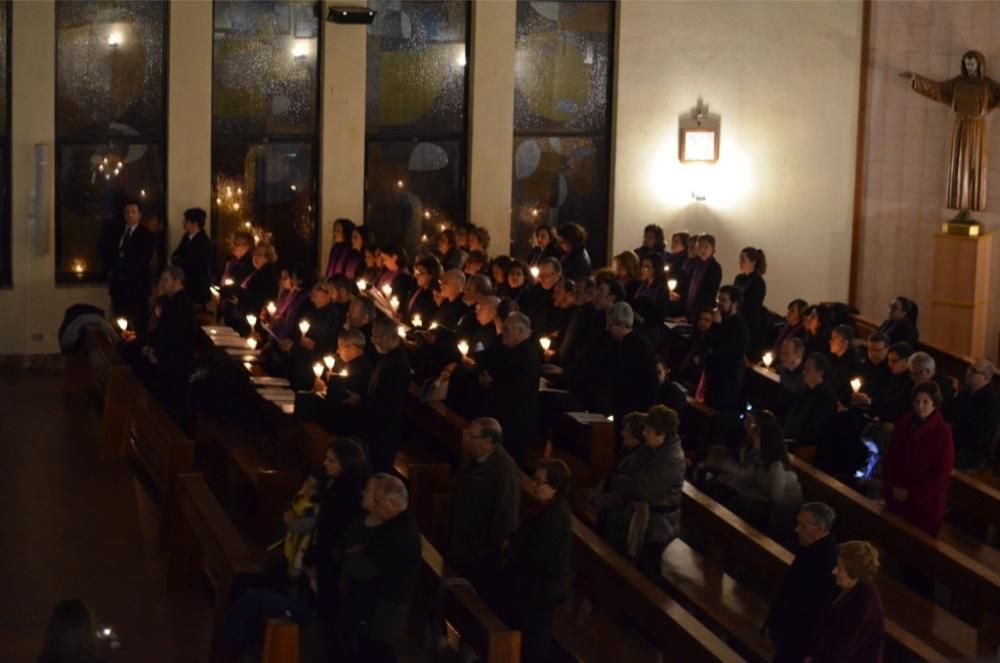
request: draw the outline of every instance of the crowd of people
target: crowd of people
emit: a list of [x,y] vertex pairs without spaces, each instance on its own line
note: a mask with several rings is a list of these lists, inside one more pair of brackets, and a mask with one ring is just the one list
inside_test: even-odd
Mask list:
[[[213,284],[214,267],[202,209],[185,212],[185,235],[162,278],[149,325],[134,271],[148,249],[139,222],[142,207],[130,202],[112,280],[113,315],[126,315],[134,327],[122,333],[126,355],[164,398],[177,398],[193,375],[195,321],[216,300],[219,319],[257,342],[267,373],[287,378],[298,392],[294,416],[317,421],[337,437],[311,493],[286,515],[290,537],[284,569],[310,586],[330,643],[349,643],[368,660],[391,660],[413,598],[421,546],[404,483],[394,473],[394,459],[404,436],[404,405],[411,382],[421,385],[422,398],[441,400],[471,422],[463,437],[465,457],[454,473],[445,558],[523,634],[524,661],[548,660],[553,611],[569,595],[570,473],[565,463],[536,456],[563,412],[587,411],[611,417],[619,438],[614,466],[590,499],[601,536],[651,578],[659,579],[661,552],[680,533],[682,482],[690,479],[747,521],[800,552],[774,605],[768,627],[782,661],[876,660],[881,644],[881,604],[871,582],[878,568],[878,552],[865,542],[833,543],[833,513],[825,504],[805,503],[788,452],[813,447],[818,467],[886,501],[889,509],[934,536],[942,525],[951,468],[979,468],[991,462],[1000,413],[990,361],[973,362],[959,391],[917,344],[917,306],[904,296],[892,299],[886,321],[861,345],[844,305],[791,301],[783,318],[765,307],[767,259],[761,247],[744,247],[733,282],[725,285],[713,235],[675,232],[668,239],[659,225],[646,226],[641,246],[618,254],[609,268],[593,269],[583,226],[537,227],[531,252],[522,258],[490,254],[490,233],[471,224],[445,229],[413,259],[399,243],[378,243],[367,228],[338,218],[325,270],[279,262],[275,247],[240,231],[231,240],[232,253]],[[771,410],[752,408],[746,373],[758,361],[774,367],[779,395]],[[717,411],[708,439],[684,435],[689,398]],[[520,468],[533,473],[533,503],[527,511],[520,506]]]

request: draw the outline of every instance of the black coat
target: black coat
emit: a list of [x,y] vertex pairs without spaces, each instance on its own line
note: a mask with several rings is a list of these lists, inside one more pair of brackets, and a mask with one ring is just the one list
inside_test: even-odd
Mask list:
[[[352,522],[361,515],[361,495],[366,483],[365,472],[344,471],[340,476],[329,481],[321,497],[321,504],[310,545],[303,558],[304,565],[328,569],[334,567],[334,548]],[[324,591],[328,589],[335,592],[336,588],[323,587]]]
[[830,369],[824,380],[831,386],[839,402],[846,404],[850,403],[853,391],[850,384],[851,380],[862,375],[863,367],[853,348],[849,348],[840,358],[835,355],[831,356]]
[[373,472],[392,472],[395,455],[401,441],[404,409],[411,378],[409,361],[402,346],[398,346],[386,354],[381,356],[372,374],[365,403],[367,441]]
[[577,306],[570,320],[558,349],[558,363],[564,366],[576,360],[586,353],[599,334],[597,319],[604,320],[605,315],[597,310],[593,303],[589,303]]
[[410,292],[408,297],[404,300],[401,299],[401,316],[408,324],[412,324],[413,317],[419,314],[422,324],[421,328],[426,329],[435,318],[438,310],[437,304],[434,301],[433,293],[427,289],[419,289]]
[[529,317],[533,330],[545,329],[548,323],[548,317],[554,305],[553,300],[553,290],[545,290],[541,284],[537,283],[523,292],[518,301],[520,311]]
[[[334,433],[352,435],[363,438],[365,433],[364,429],[366,400],[373,369],[371,362],[365,354],[361,355],[342,367],[347,370],[347,376],[333,375],[328,382],[328,389],[325,401],[323,421],[325,426]],[[348,392],[358,395],[360,399],[359,404],[347,405],[342,402],[348,397]]]
[[755,354],[764,346],[767,336],[767,331],[764,326],[766,320],[764,302],[766,295],[766,282],[758,272],[755,271],[748,275],[740,273],[735,277],[734,284],[742,290],[743,298],[740,307],[740,314],[745,320],[750,331],[750,347],[751,353]]
[[835,601],[824,621],[815,654],[812,659],[814,663],[881,663],[883,659],[884,627],[884,611],[877,589],[868,582],[859,582]]
[[276,299],[278,291],[278,277],[274,264],[269,262],[260,269],[255,271],[249,279],[245,287],[240,287],[236,294],[238,299],[237,307],[240,317],[250,314],[259,315],[261,310],[268,302]]
[[153,329],[149,332],[146,344],[154,350],[158,363],[157,368],[159,373],[177,380],[185,382],[194,370],[194,347],[196,323],[192,302],[184,289],[172,296],[161,299],[161,314]]
[[557,498],[530,511],[512,537],[508,555],[512,601],[515,606],[526,605],[534,608],[558,606],[567,599],[570,588],[571,551],[572,539],[570,508],[565,499]]
[[214,246],[204,231],[199,231],[193,238],[186,233],[171,258],[172,264],[181,268],[185,275],[184,286],[194,304],[204,305],[210,301],[211,297],[210,289],[214,259]]
[[955,467],[962,469],[972,469],[989,462],[994,441],[1000,421],[1000,403],[992,385],[988,384],[974,393],[964,390],[954,400],[945,404],[944,413],[952,428],[955,450]]
[[694,283],[694,275],[701,261],[697,258],[689,264],[687,289],[684,296],[685,312],[689,318],[693,320],[699,308],[714,308],[719,287],[722,280],[722,269],[715,257],[711,256],[706,262],[702,276],[698,283]]
[[818,444],[827,428],[837,411],[837,401],[836,396],[830,386],[824,382],[811,389],[807,386],[794,400],[785,421],[784,431],[786,438],[794,439],[803,444]]
[[839,591],[832,573],[837,561],[836,540],[832,535],[828,535],[799,551],[784,578],[772,605],[767,620],[770,636],[782,654],[804,657],[812,654],[823,620]]
[[738,315],[727,315],[720,324],[714,325],[708,336],[709,350],[704,359],[704,368],[706,380],[706,403],[713,408],[722,409],[738,409],[741,405],[745,367],[745,358],[749,343],[749,332],[744,318]]
[[[125,230],[125,226],[115,237],[116,244],[113,253],[109,286],[109,292],[113,301],[148,297],[151,291],[150,274],[149,269],[155,250],[155,235],[141,223],[134,228],[129,239],[121,241]],[[117,242],[121,242],[120,247]]]
[[484,415],[496,418],[503,428],[506,447],[515,460],[524,463],[524,453],[536,438],[538,422],[538,392],[541,361],[537,345],[528,339],[510,349],[502,343],[496,343],[480,355],[480,368],[492,377],[492,381],[485,390],[485,402]]
[[568,388],[588,409],[615,416],[616,422],[621,422],[625,414],[634,411],[645,411],[654,404],[658,391],[655,366],[655,351],[647,339],[633,331],[617,341],[607,332],[603,333],[590,352],[566,368],[566,380]]
[[562,272],[563,277],[574,280],[578,280],[590,276],[591,272],[591,259],[585,247],[580,247],[565,255],[561,258]]
[[305,336],[315,344],[314,349],[308,349],[301,344],[302,335],[297,328],[292,336],[296,339],[290,353],[290,379],[295,389],[310,389],[314,381],[313,364],[322,361],[323,356],[334,354],[337,349],[337,339],[343,327],[344,320],[338,307],[331,303],[321,309],[310,306],[304,310],[302,317],[310,322],[310,327]]

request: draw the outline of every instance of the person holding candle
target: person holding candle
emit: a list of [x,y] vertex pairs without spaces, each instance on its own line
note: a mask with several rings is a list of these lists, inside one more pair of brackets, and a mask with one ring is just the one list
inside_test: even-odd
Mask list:
[[547,319],[554,305],[552,297],[554,287],[563,276],[562,265],[559,260],[552,258],[545,258],[538,265],[539,275],[535,284],[517,300],[521,311],[531,319],[533,326],[543,330],[547,324]]
[[853,347],[854,335],[853,329],[850,325],[842,324],[834,328],[831,333],[829,343],[830,371],[826,379],[836,395],[840,403],[845,406],[851,402],[854,391],[851,385],[851,380],[859,377],[863,371],[862,364]]
[[136,331],[141,334],[146,330],[149,314],[149,299],[151,290],[150,277],[150,266],[155,250],[156,239],[152,231],[142,225],[142,210],[140,202],[129,200],[123,208],[124,224],[117,243],[110,255],[109,292],[111,300],[111,315],[127,317]]
[[466,279],[462,293],[462,303],[464,307],[464,311],[455,328],[458,337],[467,338],[473,335],[479,326],[476,314],[476,307],[482,299],[493,294],[492,285],[488,277],[483,274],[474,274]]
[[311,307],[304,313],[300,325],[305,319],[309,323],[307,329],[303,332],[300,327],[298,334],[279,343],[280,349],[288,355],[288,378],[295,389],[304,390],[310,389],[314,383],[313,365],[322,361],[322,357],[333,352],[337,346],[337,337],[344,324],[344,319],[340,310],[334,305],[335,295],[334,288],[330,280],[324,279],[317,282],[310,292]]
[[440,278],[442,270],[440,262],[432,254],[420,258],[414,263],[414,287],[408,297],[404,299],[400,311],[400,317],[412,326],[416,326],[414,320],[418,317],[426,324],[433,320],[438,308],[433,296],[432,288]]
[[861,407],[869,407],[873,399],[872,395],[880,393],[885,387],[892,374],[887,359],[890,344],[887,336],[880,332],[873,332],[868,339],[865,357],[861,361],[861,372],[859,376],[861,380],[861,388],[852,397],[852,404]]
[[355,225],[351,220],[344,218],[337,218],[333,224],[333,244],[329,253],[325,276],[329,278],[341,274],[351,280],[355,279],[363,262],[362,252],[354,249],[352,241]]
[[373,369],[365,352],[367,341],[359,330],[342,330],[337,337],[337,349],[333,366],[314,381],[313,390],[316,395],[323,395],[322,400],[311,394],[296,397],[296,417],[302,412],[304,417],[316,420],[332,433],[362,436],[365,432],[365,402]]
[[830,365],[826,355],[816,352],[807,356],[802,372],[804,388],[793,400],[785,419],[784,430],[787,438],[806,445],[816,445],[821,441],[826,430],[837,411],[837,398],[831,387],[824,381]]
[[659,347],[664,327],[663,323],[668,313],[670,298],[666,285],[666,275],[663,269],[663,258],[659,253],[650,252],[641,260],[640,277],[630,302],[639,324],[637,331],[649,340],[654,347]]
[[746,322],[750,333],[750,339],[748,355],[752,358],[759,357],[765,342],[767,331],[764,327],[766,320],[766,310],[764,306],[764,300],[766,296],[766,283],[763,277],[766,272],[767,264],[764,250],[747,245],[739,254],[739,271],[734,280],[733,285],[741,288],[743,292],[743,301],[739,312]]
[[371,376],[365,401],[366,436],[373,470],[389,472],[393,470],[395,456],[401,440],[403,415],[411,377],[410,364],[405,351],[401,346],[395,322],[380,317],[372,323],[371,340],[379,358]]
[[202,208],[190,208],[183,212],[183,228],[185,233],[171,257],[171,263],[181,268],[185,275],[185,288],[194,305],[203,311],[211,299],[210,287],[214,260],[214,247],[204,230],[207,214]]
[[449,269],[441,276],[440,285],[440,293],[441,299],[437,310],[432,319],[441,328],[455,332],[459,325],[460,321],[467,311],[467,307],[464,303],[464,291],[466,284],[466,276],[458,269]]
[[380,258],[382,270],[374,286],[380,289],[387,285],[391,287],[393,295],[401,302],[407,300],[415,285],[408,268],[408,256],[402,245],[395,243],[389,243],[381,249]]
[[278,275],[276,271],[277,252],[271,244],[263,242],[255,247],[252,254],[253,272],[233,288],[226,288],[223,292],[232,306],[227,312],[225,319],[228,325],[245,335],[252,332],[248,327],[246,320],[246,314],[257,315],[264,307],[267,302],[275,299],[278,292]]
[[308,306],[309,297],[316,280],[314,272],[308,265],[300,264],[290,268],[281,269],[280,289],[273,314],[268,311],[268,325],[272,333],[277,339],[282,340],[291,337],[298,328],[298,323]]
[[723,286],[719,292],[717,309],[715,313],[715,324],[708,338],[708,351],[704,359],[705,402],[713,408],[735,410],[741,406],[742,389],[746,366],[746,356],[750,335],[744,318],[740,314],[743,292],[737,286]]

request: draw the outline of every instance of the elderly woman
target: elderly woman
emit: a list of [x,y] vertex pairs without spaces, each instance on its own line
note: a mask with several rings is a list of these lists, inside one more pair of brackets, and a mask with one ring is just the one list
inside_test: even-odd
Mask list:
[[838,559],[833,573],[842,593],[835,601],[822,626],[817,648],[811,663],[881,663],[883,658],[884,616],[882,604],[878,592],[873,583],[879,568],[879,555],[877,549],[866,541],[850,541],[837,546]]
[[928,382],[914,386],[912,393],[912,412],[903,416],[896,422],[890,446],[883,460],[883,490],[889,510],[933,536],[937,536],[945,514],[950,474],[954,464],[954,448],[951,430],[939,409],[943,399],[936,383]]
[[[681,495],[686,467],[685,459],[678,434],[678,414],[664,405],[653,405],[646,413],[641,434],[642,444],[618,463],[606,483],[604,492],[595,497],[594,504],[598,512],[601,534],[616,550],[637,557],[637,566],[650,577],[659,576],[659,560],[661,552],[679,533]],[[636,432],[630,428],[629,433],[634,436]],[[624,442],[629,439],[623,434]]]

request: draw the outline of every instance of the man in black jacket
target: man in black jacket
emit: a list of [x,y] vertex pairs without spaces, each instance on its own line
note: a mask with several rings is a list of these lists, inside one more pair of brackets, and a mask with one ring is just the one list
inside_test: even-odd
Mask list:
[[405,350],[400,346],[397,325],[391,320],[379,318],[372,325],[372,342],[380,358],[372,374],[365,400],[366,424],[368,433],[366,437],[373,472],[391,472],[402,433],[402,421],[406,398],[411,378],[410,366]]
[[776,647],[775,663],[800,663],[807,657],[812,655],[821,624],[839,591],[831,571],[837,564],[836,541],[831,531],[835,517],[833,509],[823,503],[811,502],[803,505],[798,516],[795,531],[801,547],[782,582],[767,619],[766,627]]
[[503,431],[498,420],[485,417],[473,420],[463,434],[464,459],[455,472],[452,483],[449,511],[446,557],[448,562],[474,585],[480,593],[488,597],[495,596],[498,590],[494,582],[501,569],[502,545],[516,528],[519,520],[520,474],[516,464],[503,447]]
[[742,302],[742,291],[737,286],[723,286],[719,291],[717,308],[714,325],[708,339],[709,350],[705,358],[706,402],[711,407],[722,410],[735,410],[740,407],[745,367],[745,359],[749,344],[750,333],[745,320],[739,313]]
[[856,378],[861,378],[862,372],[862,364],[853,347],[854,332],[851,326],[845,324],[836,326],[832,331],[829,339],[830,361],[830,370],[825,381],[831,386],[839,402],[845,405],[850,404],[853,391],[851,381]]
[[547,328],[549,315],[554,307],[553,295],[555,286],[562,278],[562,266],[558,259],[549,257],[541,260],[538,266],[539,273],[535,284],[525,291],[519,300],[520,311],[530,318],[533,329],[540,330]]
[[128,201],[124,208],[124,227],[114,252],[109,277],[109,290],[113,315],[127,318],[133,329],[140,335],[146,330],[149,316],[148,304],[151,290],[149,268],[155,249],[155,238],[153,233],[141,224],[142,212],[140,204],[134,201]]
[[822,353],[814,352],[807,357],[802,374],[805,387],[794,399],[785,421],[785,438],[795,439],[799,444],[816,445],[821,441],[825,430],[837,411],[837,397],[824,379],[829,369],[829,360]]
[[171,256],[172,264],[183,269],[185,276],[185,289],[194,304],[203,310],[211,298],[210,286],[214,257],[214,248],[204,229],[207,216],[205,210],[198,208],[191,208],[184,211],[183,226],[185,233],[178,247]]
[[978,359],[968,366],[964,381],[964,388],[956,398],[946,405],[944,413],[951,424],[954,436],[955,456],[955,467],[961,469],[973,469],[987,464],[991,459],[993,444],[1000,422],[1000,404],[992,384],[995,370],[993,364],[985,359]]

